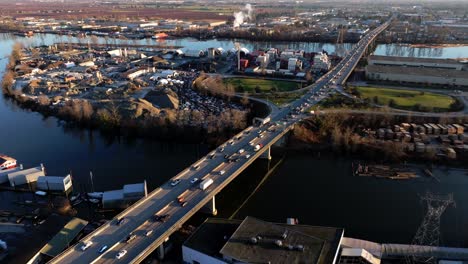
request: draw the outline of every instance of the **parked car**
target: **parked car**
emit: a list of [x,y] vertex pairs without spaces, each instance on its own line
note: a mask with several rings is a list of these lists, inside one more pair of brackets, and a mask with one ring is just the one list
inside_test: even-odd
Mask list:
[[153,230],[150,230],[146,232],[145,235],[146,236],[150,236],[153,232]]
[[185,207],[187,205],[187,201],[183,201],[185,202],[180,203],[181,207]]
[[225,171],[223,170],[222,169],[219,173],[219,175],[221,175],[225,174]]

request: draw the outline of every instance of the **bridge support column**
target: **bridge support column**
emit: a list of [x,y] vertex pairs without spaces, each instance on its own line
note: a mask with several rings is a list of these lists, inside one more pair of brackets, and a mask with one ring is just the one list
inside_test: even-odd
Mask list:
[[271,147],[267,147],[269,148],[263,152],[260,156],[259,158],[271,160],[272,156],[271,158]]
[[215,201],[215,196],[213,196],[211,200],[204,206],[203,211],[207,213],[212,214],[214,216],[218,215],[217,214],[217,211]]
[[157,255],[159,260],[163,260],[165,256],[165,252],[164,243],[160,245],[157,249]]

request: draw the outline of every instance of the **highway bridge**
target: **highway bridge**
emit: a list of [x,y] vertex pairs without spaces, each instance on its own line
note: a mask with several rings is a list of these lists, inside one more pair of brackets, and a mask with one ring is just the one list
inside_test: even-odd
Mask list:
[[[357,64],[369,45],[379,33],[386,29],[390,22],[388,21],[364,36],[340,63],[311,86],[306,94],[286,107],[270,115],[270,121],[249,127],[226,142],[155,190],[91,233],[53,259],[48,263],[109,263],[113,262],[132,263],[140,263],[155,250],[159,250],[160,254],[164,255],[164,242],[190,218],[198,211],[203,208],[216,215],[215,196],[253,162],[259,157],[270,158],[270,147],[289,132],[296,123],[307,116],[306,109],[335,92],[337,87],[345,82]],[[209,178],[214,182],[204,190],[199,188],[199,182]],[[93,242],[91,246],[85,250],[81,249],[83,243],[89,241]],[[126,250],[126,254],[120,259],[116,258],[117,253],[122,250]],[[155,216],[167,215],[164,221],[157,220]],[[129,242],[125,241],[130,233],[136,236]],[[186,202],[183,207],[178,198],[182,197]],[[103,251],[99,250],[104,246],[108,247]],[[119,223],[119,218],[124,220]],[[194,182],[196,177],[198,181]]]

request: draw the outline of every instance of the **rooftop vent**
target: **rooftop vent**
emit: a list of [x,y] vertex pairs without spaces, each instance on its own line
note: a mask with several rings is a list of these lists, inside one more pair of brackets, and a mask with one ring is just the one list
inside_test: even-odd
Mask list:
[[258,242],[257,238],[255,237],[251,237],[250,239],[250,243],[253,244],[257,244]]

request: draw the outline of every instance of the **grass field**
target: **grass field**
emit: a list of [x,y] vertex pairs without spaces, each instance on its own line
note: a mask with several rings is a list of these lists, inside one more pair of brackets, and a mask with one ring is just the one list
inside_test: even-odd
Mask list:
[[224,80],[225,84],[230,84],[234,86],[236,92],[262,93],[291,91],[296,90],[301,88],[301,84],[295,82],[275,80],[270,80],[251,78],[228,78]]
[[264,94],[256,94],[252,96],[254,97],[270,101],[271,102],[278,106],[282,106],[300,98],[301,96],[305,94],[304,90],[303,92],[299,92],[289,93],[270,95]]
[[381,105],[387,105],[391,107],[406,110],[429,111],[434,111],[438,112],[451,110],[450,107],[452,103],[456,102],[456,99],[446,95],[434,93],[410,90],[393,89],[373,87],[355,87],[362,99],[368,99],[372,102]]

